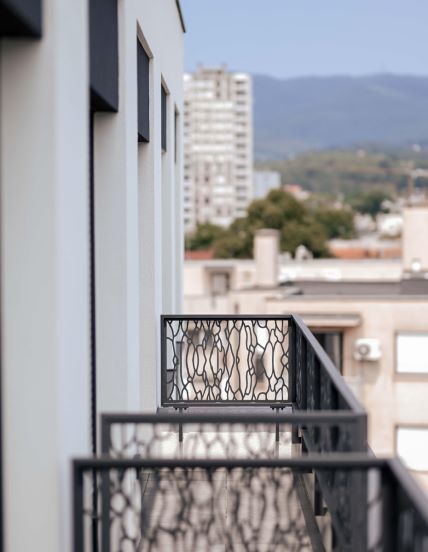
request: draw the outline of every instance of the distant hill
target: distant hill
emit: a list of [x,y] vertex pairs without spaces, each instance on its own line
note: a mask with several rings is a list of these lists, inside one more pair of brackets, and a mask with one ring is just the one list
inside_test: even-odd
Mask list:
[[403,76],[382,74],[362,77],[335,76],[331,77],[309,77],[281,80],[266,76],[253,75],[254,101],[255,148],[256,159],[272,159],[316,149],[343,148],[367,144],[381,144],[389,146],[400,146],[416,143],[428,143],[428,77]]

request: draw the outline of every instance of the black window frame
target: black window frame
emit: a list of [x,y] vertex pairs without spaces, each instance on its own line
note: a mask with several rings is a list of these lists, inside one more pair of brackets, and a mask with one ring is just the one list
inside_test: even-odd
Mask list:
[[146,143],[150,142],[150,58],[139,38],[137,36],[137,84],[138,106],[138,141]]
[[0,0],[0,37],[40,38],[42,35],[42,0]]
[[163,153],[166,153],[168,144],[167,137],[167,98],[168,94],[163,84],[161,84],[161,148]]
[[89,0],[89,37],[90,81],[91,111],[117,112],[119,108],[119,83],[118,4],[118,0]]

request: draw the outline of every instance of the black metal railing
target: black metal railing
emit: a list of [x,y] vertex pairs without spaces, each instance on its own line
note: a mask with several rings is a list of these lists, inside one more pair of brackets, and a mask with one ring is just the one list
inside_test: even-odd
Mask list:
[[159,456],[171,458],[236,458],[270,458],[289,457],[298,453],[297,448],[292,449],[292,435],[296,427],[309,431],[316,429],[320,438],[315,442],[312,452],[331,453],[361,451],[361,446],[359,429],[360,419],[352,413],[344,411],[304,412],[268,414],[262,413],[232,413],[227,412],[220,414],[215,413],[157,414],[109,413],[101,416],[101,453],[118,458],[129,457],[158,458]]
[[165,316],[161,317],[161,405],[178,407],[245,404],[257,406],[277,406],[295,405],[300,409],[322,409],[326,410],[347,409],[357,412],[364,411],[319,343],[298,316],[290,315],[269,316]]
[[[165,407],[186,408],[194,406],[269,406],[273,408],[290,408],[301,411],[350,411],[359,417],[360,446],[357,450],[365,451],[367,438],[367,420],[365,410],[350,390],[345,381],[317,340],[299,317],[294,315],[264,316],[161,316],[161,405]],[[305,436],[308,448],[320,438],[315,431]]]
[[[181,550],[196,552],[220,549],[257,551],[286,550],[332,550],[338,552],[424,552],[428,544],[428,505],[425,497],[399,460],[385,461],[357,454],[323,456],[313,455],[296,459],[172,459],[110,458],[75,460],[74,465],[74,552],[92,552],[92,531],[97,530],[102,552],[121,550]],[[327,515],[317,518],[307,492],[313,471],[330,473],[329,488],[334,499]],[[366,487],[364,494],[352,495],[348,484],[353,474],[358,474]],[[90,494],[95,476],[95,490],[102,513],[99,517],[94,509]],[[351,496],[352,507],[348,508],[341,499]],[[97,522],[96,530],[92,522],[95,518]]]
[[188,407],[193,406],[244,403],[248,405],[260,406],[265,405],[282,406],[290,402],[289,382],[290,372],[290,316],[273,317],[247,316],[199,316],[195,317],[181,316],[161,316],[161,352],[162,380],[161,384],[162,406]]
[[[226,409],[223,413],[210,412],[177,414],[173,413],[149,414],[104,414],[101,419],[102,453],[113,458],[176,459],[194,460],[198,458],[209,460],[287,459],[310,450],[308,446],[296,447],[292,436],[298,431],[316,436],[311,442],[310,451],[324,454],[353,452],[364,450],[361,442],[360,417],[349,411],[285,412],[279,411],[275,414],[267,414],[256,410],[251,413],[232,413]],[[359,503],[365,500],[362,496],[365,485],[361,474],[354,472],[345,473],[343,483],[349,490],[348,495],[339,494],[339,489],[330,486],[334,473],[314,471],[311,494],[316,513],[322,512],[323,504],[334,513],[336,502],[341,501],[342,511],[352,511],[355,502],[351,497],[360,496]],[[341,521],[332,516],[334,526],[341,527]]]
[[[298,317],[292,315],[277,317],[162,317],[162,406],[174,406],[157,414],[104,414],[101,419],[101,458],[74,461],[74,552],[145,551],[165,550],[208,551],[219,549],[256,551],[291,550],[331,550],[335,552],[428,551],[428,502],[399,460],[380,460],[369,455],[367,445],[367,414],[315,338]],[[277,411],[269,414],[259,410],[198,410],[188,406],[269,406]]]

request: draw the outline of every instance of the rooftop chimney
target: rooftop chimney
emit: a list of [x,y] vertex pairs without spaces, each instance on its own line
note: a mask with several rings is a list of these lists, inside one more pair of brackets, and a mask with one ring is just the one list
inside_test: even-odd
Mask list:
[[279,244],[279,231],[272,229],[262,229],[256,232],[254,240],[254,256],[256,267],[256,282],[259,287],[276,287],[278,284],[278,266]]
[[403,271],[405,276],[410,277],[418,277],[423,278],[428,272],[428,205],[419,204],[407,207],[403,210],[404,223],[403,228],[402,249]]

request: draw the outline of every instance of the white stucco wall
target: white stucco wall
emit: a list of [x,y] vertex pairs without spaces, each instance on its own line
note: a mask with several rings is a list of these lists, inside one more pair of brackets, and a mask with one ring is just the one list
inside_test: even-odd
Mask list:
[[[88,0],[43,0],[43,38],[39,41],[4,40],[0,45],[0,151],[2,286],[2,396],[6,551],[42,550],[52,552],[71,550],[71,458],[90,453],[89,419],[90,348],[89,329],[89,126]],[[95,179],[97,362],[98,411],[154,409],[156,404],[159,363],[159,316],[163,311],[178,312],[181,307],[181,260],[182,254],[181,217],[181,155],[174,162],[174,110],[182,111],[183,35],[175,0],[131,0],[118,2],[119,28],[119,113],[95,115]],[[151,140],[149,144],[137,144],[137,107],[136,46],[137,32],[143,37],[151,56],[150,126]],[[161,78],[168,88],[169,152],[162,156],[160,144],[161,123],[160,88]]]
[[[155,3],[147,1],[119,2],[119,65],[120,69],[119,112],[115,114],[96,113],[95,138],[95,169],[97,309],[98,405],[99,412],[126,410],[153,410],[158,406],[159,358],[160,347],[159,318],[162,312],[177,313],[181,307],[182,233],[176,222],[181,218],[181,155],[174,159],[174,111],[182,111],[183,35],[175,2],[170,0]],[[137,103],[136,44],[137,34],[150,58],[150,143],[137,143]],[[161,81],[168,91],[167,116],[167,152],[161,153]]]
[[89,432],[88,229],[88,164],[87,5],[86,0],[46,0],[44,4],[44,37],[40,42],[4,41],[1,45],[1,164],[2,206],[1,218],[2,254],[2,353],[3,387],[2,392],[4,475],[5,549],[11,551],[38,550],[55,551],[68,549],[71,541],[70,457],[87,453],[89,449]]

